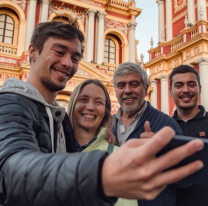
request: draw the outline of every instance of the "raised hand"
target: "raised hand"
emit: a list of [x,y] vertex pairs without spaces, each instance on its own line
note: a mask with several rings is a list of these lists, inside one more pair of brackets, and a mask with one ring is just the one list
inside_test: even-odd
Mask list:
[[141,139],[148,138],[152,138],[150,137],[154,136],[155,133],[151,132],[150,122],[148,121],[146,121],[144,125],[144,128],[145,132],[141,133],[140,136]]

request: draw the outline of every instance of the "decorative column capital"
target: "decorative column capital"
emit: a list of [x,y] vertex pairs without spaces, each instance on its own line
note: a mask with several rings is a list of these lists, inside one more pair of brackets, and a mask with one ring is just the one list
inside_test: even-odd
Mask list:
[[86,16],[87,14],[90,18],[90,16],[93,17],[94,17],[97,11],[93,9],[89,8],[90,9],[86,12]]
[[159,81],[167,81],[169,77],[168,75],[163,75],[157,78],[161,80]]
[[164,0],[156,0],[156,4],[157,3],[159,4],[157,5],[164,4]]
[[151,86],[156,85],[158,80],[154,79],[152,80],[150,80],[150,82]]
[[50,2],[50,0],[41,0],[42,4],[49,4]]
[[204,63],[208,64],[208,58],[202,58],[198,60],[194,63],[200,64]]
[[97,14],[98,19],[104,19],[107,13],[102,11],[99,11]]
[[137,25],[137,23],[135,22],[129,22],[128,25],[129,30],[135,30],[135,28]]

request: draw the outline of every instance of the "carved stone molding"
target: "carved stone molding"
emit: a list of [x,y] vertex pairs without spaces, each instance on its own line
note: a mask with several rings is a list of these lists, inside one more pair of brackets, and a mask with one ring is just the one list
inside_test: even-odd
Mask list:
[[135,29],[137,25],[137,23],[135,22],[129,22],[128,25],[129,30],[135,30]]
[[186,58],[190,58],[191,56],[191,50],[190,50],[186,52]]
[[174,0],[174,10],[175,8],[174,13],[175,13],[179,11],[184,8],[187,4],[187,0]]
[[15,74],[11,74],[0,72],[0,80],[5,80],[9,78],[15,78],[20,79],[19,75]]
[[81,0],[81,2],[82,2],[96,6],[100,7],[103,6],[99,3],[93,2],[95,1],[85,0]]
[[179,65],[179,59],[178,58],[174,60],[174,65],[175,67]]
[[1,57],[0,58],[0,62],[3,63],[15,64],[16,65],[17,64],[17,60],[9,58]]
[[90,8],[87,12],[86,15],[90,17],[90,16],[93,17],[95,16],[96,12],[96,10]]
[[134,31],[137,25],[137,23],[135,22],[131,22],[127,24],[129,25],[128,26],[129,30],[132,30],[133,29]]
[[71,17],[75,16],[73,17],[77,19],[77,20],[81,20],[83,24],[84,22],[85,16],[84,12],[79,11],[72,9],[68,7],[63,6],[55,4],[50,4],[49,7],[49,15],[53,12],[58,15],[61,15],[69,13],[70,18]]
[[81,83],[80,81],[70,80],[67,82],[67,86],[72,86],[76,87],[77,85]]
[[92,76],[90,75],[85,71],[81,69],[78,69],[77,73],[75,74],[77,75],[88,76]]
[[158,81],[159,80],[154,79],[152,80],[150,80],[150,82],[151,86],[156,85]]
[[13,2],[21,6],[21,7],[24,11],[26,7],[26,0],[12,0]]
[[50,2],[50,0],[41,0],[42,2],[42,4],[49,4]]
[[194,54],[198,54],[200,51],[199,46],[198,46],[194,48]]
[[97,14],[98,19],[105,19],[105,17],[107,13],[105,12],[99,11]]
[[204,63],[208,64],[208,59],[206,58],[202,58],[198,60],[194,63],[200,64],[199,65]]
[[121,31],[124,32],[125,35],[127,35],[127,24],[126,23],[118,22],[114,20],[109,19],[105,19],[105,29],[110,28],[116,28]]

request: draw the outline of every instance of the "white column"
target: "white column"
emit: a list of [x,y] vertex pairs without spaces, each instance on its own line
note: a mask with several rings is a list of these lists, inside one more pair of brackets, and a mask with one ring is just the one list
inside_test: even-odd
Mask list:
[[47,22],[48,20],[48,12],[49,4],[49,0],[42,0],[42,6],[41,13],[40,22]]
[[168,41],[172,40],[172,0],[166,0],[166,41]]
[[168,76],[162,76],[160,80],[161,80],[161,111],[169,115],[169,104],[168,89]]
[[30,0],[29,5],[28,15],[27,20],[26,35],[25,44],[25,49],[27,52],[31,39],[32,33],[34,29],[35,25],[35,20],[36,10],[37,0]]
[[21,56],[24,50],[24,43],[25,43],[24,41],[26,33],[25,34],[26,26],[26,20],[24,19],[25,20],[20,20],[19,34],[18,37],[18,43],[22,42],[22,43],[18,45],[17,54],[19,56]]
[[135,47],[136,49],[135,42],[135,28],[137,24],[136,22],[130,22],[129,24],[128,22],[129,34],[129,61],[131,62],[135,62],[136,54],[136,52]]
[[207,11],[206,4],[206,0],[197,0],[197,9],[198,21],[202,19],[207,21]]
[[187,1],[188,15],[188,21],[189,25],[190,23],[194,25],[196,21],[195,18],[195,11],[194,4],[195,4],[194,0],[189,0]]
[[201,103],[205,108],[206,111],[208,111],[208,83],[207,79],[208,75],[208,59],[205,59],[203,58],[195,62],[199,64],[199,72],[201,87]]
[[102,63],[104,60],[104,21],[106,13],[106,12],[99,11],[97,15],[98,17],[98,31],[97,46],[97,64],[102,64]]
[[87,62],[91,62],[93,59],[94,43],[94,22],[96,10],[90,9],[87,11],[88,21],[88,30],[86,38],[87,36],[87,47],[86,60]]
[[151,83],[151,87],[153,87],[153,89],[150,94],[150,101],[152,106],[157,109],[157,80],[151,80],[150,83]]
[[158,33],[158,40],[159,42],[163,42],[164,40],[164,0],[157,0],[158,6],[158,11],[159,9],[158,14],[158,28],[159,26]]

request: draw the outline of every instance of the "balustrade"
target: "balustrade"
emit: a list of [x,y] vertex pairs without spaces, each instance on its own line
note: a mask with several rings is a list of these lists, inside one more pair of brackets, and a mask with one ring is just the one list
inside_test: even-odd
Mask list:
[[107,67],[109,72],[115,72],[115,71],[119,65],[115,64],[105,63],[103,64]]
[[115,6],[115,7],[124,9],[128,9],[129,5],[129,3],[127,2],[115,0],[110,0],[109,3],[111,6]]
[[15,55],[17,54],[17,46],[12,45],[10,44],[0,43],[0,53],[8,54]]
[[190,32],[190,36],[192,40],[195,36],[199,35],[198,34],[198,27],[195,27],[188,32]]
[[183,36],[181,35],[175,38],[169,42],[170,48],[170,52],[172,52],[178,47],[183,44]]

